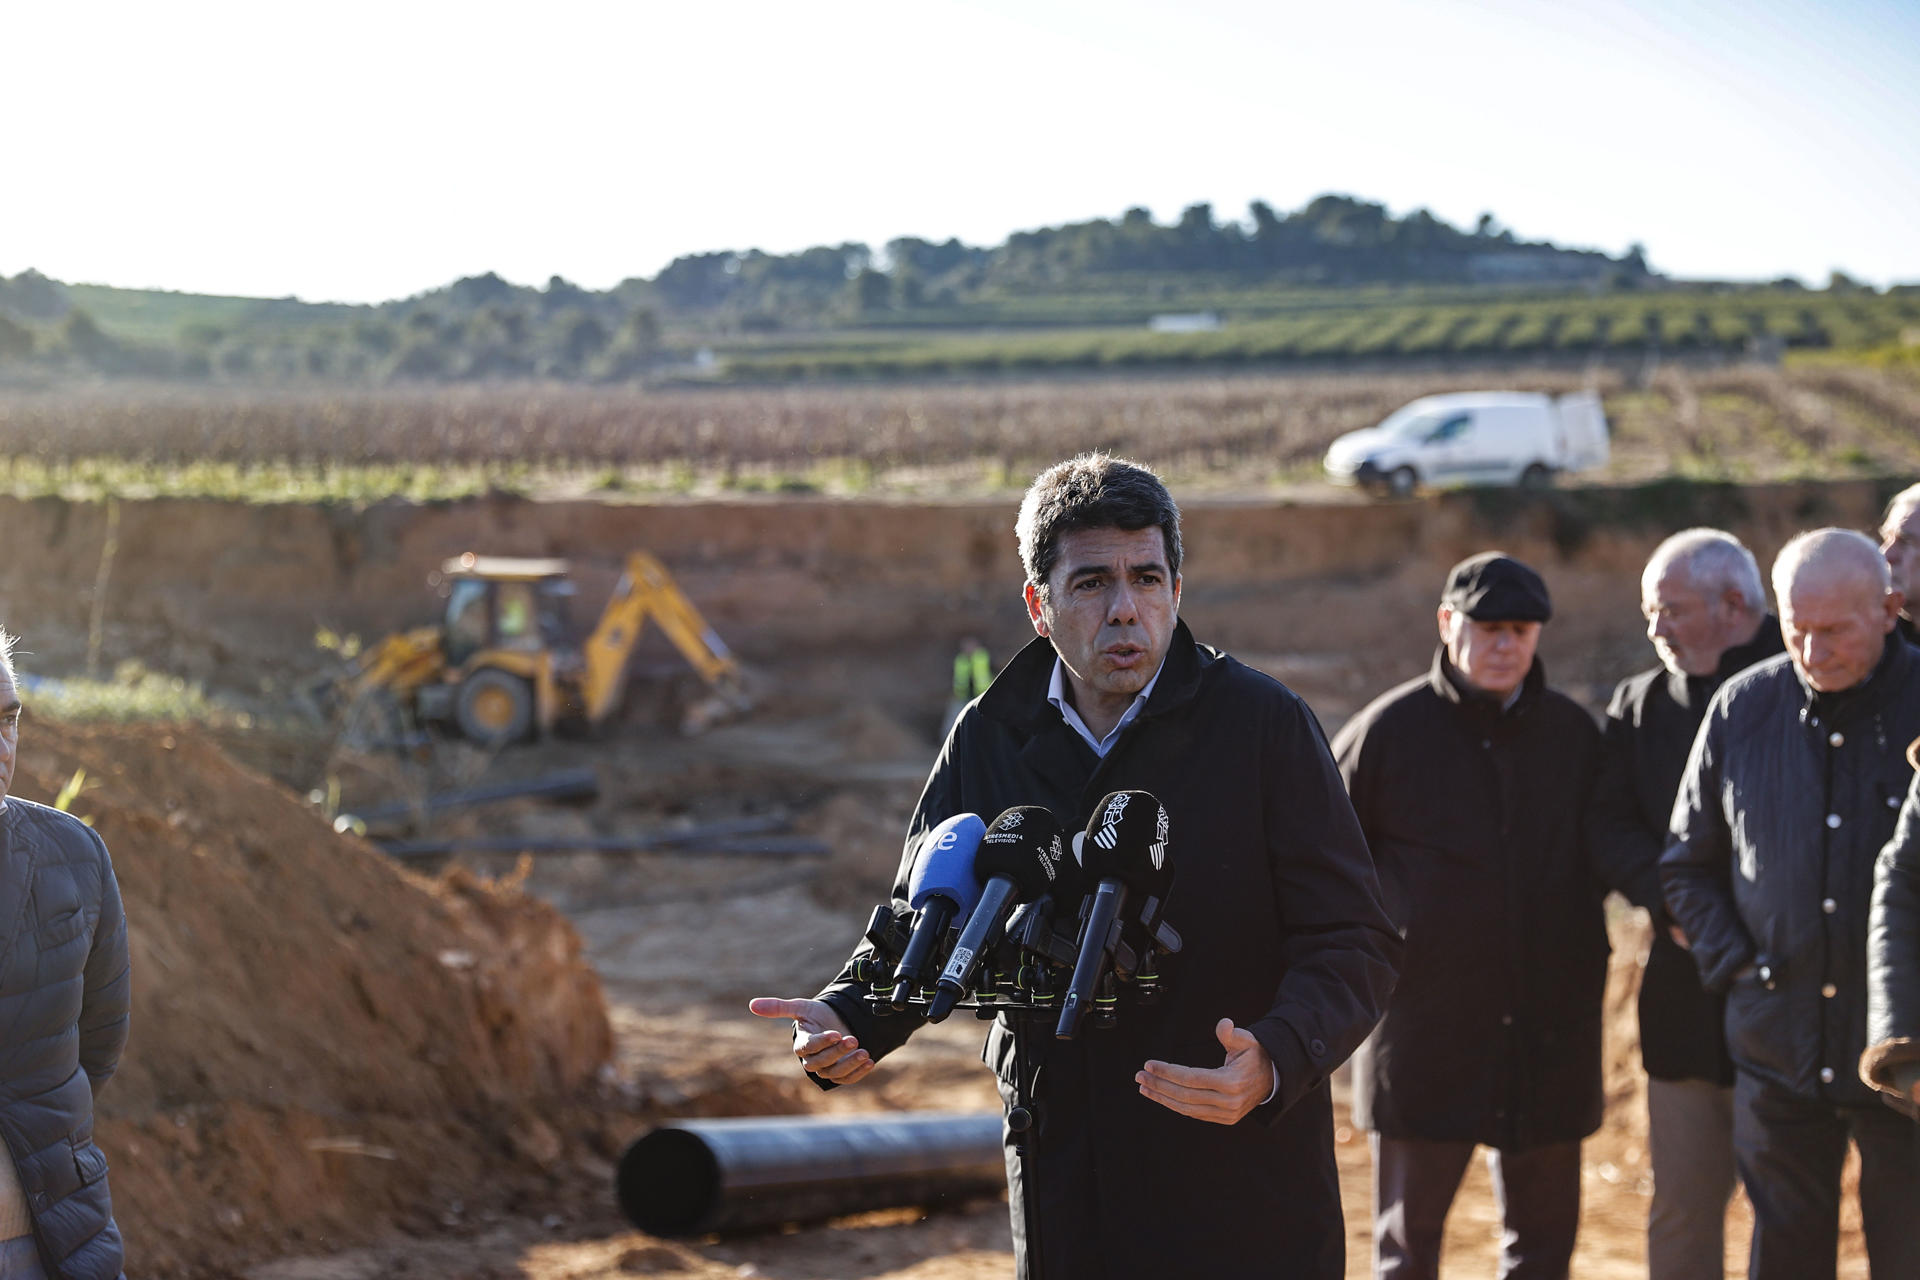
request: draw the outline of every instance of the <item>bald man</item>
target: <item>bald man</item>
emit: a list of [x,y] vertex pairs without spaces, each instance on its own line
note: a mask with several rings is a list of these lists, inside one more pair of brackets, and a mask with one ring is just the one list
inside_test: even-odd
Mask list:
[[1920,1125],[1879,1103],[1853,1069],[1865,1047],[1867,929],[1876,855],[1889,838],[1914,771],[1903,753],[1920,721],[1920,654],[1894,634],[1901,601],[1875,543],[1856,532],[1824,528],[1795,538],[1781,552],[1772,574],[1787,652],[1728,680],[1709,704],[1677,796],[1661,872],[1668,911],[1685,933],[1706,990],[1726,995],[1725,1027],[1736,1074],[1733,1128],[1737,1167],[1756,1214],[1748,1274],[1752,1280],[1830,1280],[1836,1269],[1841,1168],[1850,1138],[1861,1154],[1860,1204],[1873,1277],[1920,1277]]
[[1898,630],[1909,643],[1920,644],[1920,627],[1915,624],[1916,609],[1920,607],[1916,586],[1920,586],[1920,483],[1902,490],[1889,502],[1879,532],[1881,551],[1889,566],[1892,588],[1904,596]]
[[1620,682],[1610,704],[1586,815],[1586,844],[1603,881],[1649,912],[1655,928],[1638,995],[1641,1054],[1648,1081],[1649,1150],[1654,1182],[1648,1216],[1648,1280],[1697,1280],[1723,1271],[1725,1212],[1737,1182],[1732,1136],[1733,1070],[1722,1029],[1724,1000],[1702,990],[1697,970],[1665,908],[1659,868],[1674,802],[1692,746],[1713,694],[1730,677],[1783,651],[1778,620],[1768,612],[1762,573],[1752,553],[1729,532],[1698,527],[1673,535],[1657,546],[1642,574],[1642,610],[1660,665]]

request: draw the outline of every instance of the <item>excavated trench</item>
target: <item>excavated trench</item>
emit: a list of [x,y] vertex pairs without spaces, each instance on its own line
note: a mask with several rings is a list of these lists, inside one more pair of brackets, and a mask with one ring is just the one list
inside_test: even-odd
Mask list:
[[[425,581],[442,559],[465,550],[574,560],[583,622],[607,596],[627,550],[646,547],[663,560],[726,640],[783,688],[845,679],[896,708],[923,715],[940,700],[946,654],[963,635],[978,634],[1003,655],[1030,637],[1019,598],[1012,501],[939,505],[831,500],[614,504],[494,497],[424,505],[390,502],[361,507],[179,500],[119,503],[111,556],[106,503],[0,498],[0,617],[26,637],[42,674],[76,669],[95,623],[102,666],[126,659],[238,692],[276,696],[327,660],[313,645],[318,627],[369,637],[432,619],[439,608]],[[1895,483],[1860,481],[1749,486],[1683,483],[1548,493],[1454,492],[1408,503],[1199,501],[1186,507],[1185,615],[1200,636],[1240,654],[1267,658],[1304,691],[1406,669],[1429,648],[1428,618],[1446,566],[1469,553],[1497,545],[1537,565],[1555,590],[1559,614],[1544,643],[1557,680],[1576,685],[1606,680],[1640,662],[1637,573],[1649,548],[1671,530],[1703,523],[1734,529],[1766,560],[1796,530],[1825,523],[1871,528]],[[656,637],[638,655],[642,670],[671,669],[672,652]],[[1336,720],[1352,708],[1342,689],[1321,713]]]
[[[805,993],[835,965],[892,870],[900,827],[932,755],[954,643],[975,634],[1004,656],[1027,639],[1009,502],[933,506],[827,501],[612,506],[490,498],[443,505],[348,508],[176,501],[120,503],[115,551],[102,564],[110,513],[101,503],[0,500],[0,623],[25,635],[26,670],[56,677],[82,668],[94,624],[103,669],[131,658],[265,709],[323,663],[316,628],[373,636],[433,616],[426,571],[461,550],[574,559],[586,611],[599,607],[629,548],[651,549],[760,678],[764,701],[754,716],[690,741],[666,731],[646,699],[606,738],[461,757],[464,782],[564,765],[597,769],[602,798],[583,813],[525,803],[451,819],[439,829],[584,837],[697,817],[781,812],[834,850],[827,860],[574,854],[539,859],[506,886],[472,878],[513,871],[511,856],[470,859],[435,880],[406,875],[228,756],[244,756],[307,785],[244,731],[175,729],[73,730],[29,720],[19,790],[44,800],[84,767],[94,781],[75,806],[95,818],[123,867],[140,979],[127,1067],[105,1100],[102,1136],[142,1273],[300,1278],[420,1273],[600,1277],[642,1271],[968,1277],[1005,1274],[1004,1220],[993,1207],[934,1220],[844,1224],[751,1244],[657,1242],[627,1232],[611,1209],[611,1161],[645,1116],[992,1106],[975,1033],[923,1037],[869,1087],[819,1097],[795,1080],[780,1036],[739,1014],[748,995]],[[1332,728],[1378,691],[1424,667],[1433,642],[1433,607],[1447,565],[1496,545],[1540,567],[1557,599],[1543,651],[1554,681],[1594,705],[1614,680],[1650,661],[1637,612],[1638,570],[1660,537],[1696,523],[1732,528],[1766,561],[1790,535],[1819,524],[1872,528],[1892,484],[1851,483],[1447,495],[1405,504],[1196,502],[1187,507],[1184,615],[1198,634],[1289,682]],[[1583,1276],[1633,1275],[1644,1211],[1645,1154],[1631,1011],[1638,934],[1625,921],[1609,1000],[1609,1127],[1591,1144]],[[1348,1131],[1341,1146],[1353,1258],[1364,1258],[1365,1141]],[[1448,1248],[1482,1256],[1491,1215],[1484,1188],[1470,1182]],[[384,766],[348,760],[339,772],[358,803],[392,797]],[[683,680],[671,650],[655,639],[639,655],[640,676]]]

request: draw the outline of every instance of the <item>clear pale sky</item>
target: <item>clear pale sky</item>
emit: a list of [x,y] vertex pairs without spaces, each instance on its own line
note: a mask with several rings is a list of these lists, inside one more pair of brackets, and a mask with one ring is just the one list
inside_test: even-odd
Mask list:
[[652,273],[681,253],[921,236],[993,244],[1012,231],[1148,207],[1163,222],[1198,200],[1235,219],[1258,197],[1284,212],[1325,191],[1348,193],[1467,224],[1487,210],[1521,235],[1618,252],[1644,241],[1655,269],[1688,277],[1824,279],[1833,267],[1879,283],[1920,280],[1920,10],[1914,0],[1290,2],[1286,0],[917,0],[901,3],[322,3],[20,3],[0,23],[7,51],[0,77],[0,274],[34,267],[66,281],[361,302],[406,295],[488,270],[535,285],[556,273],[593,288]]

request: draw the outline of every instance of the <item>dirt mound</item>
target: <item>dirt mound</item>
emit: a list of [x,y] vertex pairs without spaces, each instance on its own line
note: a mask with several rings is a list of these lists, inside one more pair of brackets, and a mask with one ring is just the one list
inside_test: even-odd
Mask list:
[[869,703],[855,704],[843,712],[835,728],[835,736],[847,760],[860,762],[887,761],[918,758],[926,754],[929,745],[924,735],[917,734],[877,706]]
[[570,925],[513,883],[487,883],[458,872],[436,883],[403,872],[365,844],[338,835],[289,793],[238,766],[187,729],[71,729],[35,719],[25,733],[16,794],[47,802],[82,767],[87,783],[71,810],[90,819],[111,847],[126,902],[135,975],[132,1038],[118,1075],[103,1097],[100,1130],[134,1274],[174,1275],[218,1273],[292,1247],[347,1244],[391,1226],[429,1226],[477,1201],[557,1175],[576,1151],[564,1119],[612,1054],[602,990]]

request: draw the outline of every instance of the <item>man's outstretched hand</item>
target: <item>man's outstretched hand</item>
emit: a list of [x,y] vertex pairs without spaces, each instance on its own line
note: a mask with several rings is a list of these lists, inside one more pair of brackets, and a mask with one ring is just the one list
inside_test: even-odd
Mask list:
[[1216,1026],[1216,1036],[1227,1053],[1223,1066],[1212,1069],[1179,1066],[1155,1060],[1149,1060],[1135,1077],[1142,1095],[1179,1113],[1208,1122],[1229,1125],[1236,1123],[1271,1096],[1275,1082],[1271,1058],[1251,1033],[1222,1018]]
[[838,1014],[825,1002],[808,999],[754,998],[748,1007],[754,1015],[769,1018],[788,1018],[794,1021],[793,1051],[803,1067],[818,1077],[839,1085],[850,1085],[862,1079],[874,1069],[876,1062],[858,1043]]

